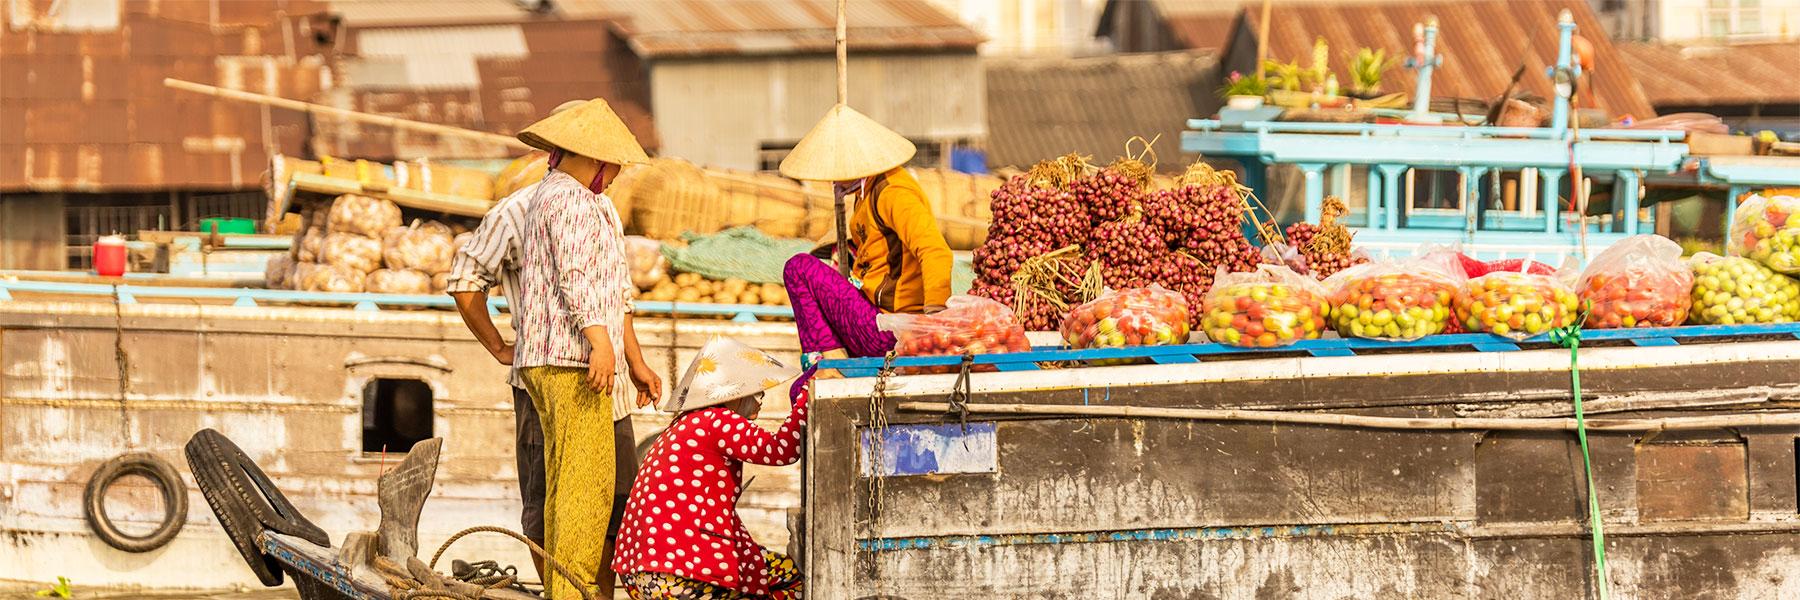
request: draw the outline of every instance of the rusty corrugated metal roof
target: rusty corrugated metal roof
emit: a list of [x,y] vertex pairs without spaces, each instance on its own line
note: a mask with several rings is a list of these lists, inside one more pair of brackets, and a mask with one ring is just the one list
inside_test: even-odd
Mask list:
[[1619,46],[1626,64],[1644,83],[1644,92],[1656,107],[1700,107],[1730,105],[1800,104],[1800,84],[1795,78],[1800,71],[1800,43],[1783,42],[1714,46],[1691,46],[1651,43],[1623,43]]
[[[646,59],[722,55],[763,55],[831,52],[835,43],[835,3],[830,0],[559,0],[557,4],[566,14],[604,16],[614,20],[614,28],[638,55]],[[981,35],[926,0],[859,0],[847,4],[848,42],[852,50],[973,50],[984,40]]]
[[[1548,98],[1554,93],[1544,69],[1557,57],[1557,16],[1560,10],[1571,10],[1578,28],[1595,48],[1596,69],[1587,75],[1580,105],[1643,118],[1656,114],[1643,89],[1585,0],[1398,0],[1364,3],[1280,3],[1273,7],[1268,40],[1270,58],[1309,63],[1315,37],[1324,37],[1331,49],[1330,66],[1334,73],[1346,73],[1349,59],[1357,47],[1386,48],[1390,56],[1411,54],[1413,25],[1434,14],[1440,21],[1438,49],[1444,64],[1433,72],[1433,96],[1491,99],[1502,93],[1522,61],[1527,69],[1517,90]],[[1233,43],[1224,63],[1229,69],[1247,71],[1252,68],[1260,10],[1246,7],[1235,36],[1246,36],[1246,43]],[[1416,80],[1413,71],[1398,66],[1385,74],[1382,87],[1388,92],[1411,92]]]
[[[42,18],[53,4],[34,1],[10,3],[0,17],[0,127],[0,192],[32,190],[87,192],[174,189],[246,189],[256,187],[270,150],[297,153],[306,134],[305,117],[286,111],[263,112],[261,108],[167,89],[161,83],[167,77],[295,98],[308,98],[320,91],[325,60],[307,32],[303,16],[276,23],[268,21],[279,7],[302,13],[313,4],[308,0],[246,0],[229,3],[215,14],[202,3],[125,3],[117,29],[64,31],[64,24]],[[253,26],[242,25],[242,11],[261,11],[264,20]],[[90,10],[88,2],[66,5]]]
[[1190,51],[1166,53],[1113,55],[1078,59],[991,59],[986,61],[989,164],[1000,166],[1025,166],[1072,152],[1090,155],[1103,164],[1124,153],[1126,141],[1134,135],[1157,140],[1153,147],[1164,171],[1180,167],[1179,137],[1189,119],[1216,111],[1216,58],[1210,52]]

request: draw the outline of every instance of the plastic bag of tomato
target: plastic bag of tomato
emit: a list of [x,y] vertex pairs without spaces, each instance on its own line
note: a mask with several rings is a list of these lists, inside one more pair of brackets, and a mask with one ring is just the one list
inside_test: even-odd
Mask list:
[[1682,258],[1682,249],[1676,242],[1657,235],[1635,235],[1616,243],[1597,256],[1583,272],[1577,287],[1579,298],[1589,311],[1584,327],[1597,328],[1667,327],[1680,325],[1686,320],[1692,300],[1693,274]]
[[[991,299],[967,295],[950,297],[943,311],[927,315],[909,314],[883,314],[876,317],[879,330],[893,332],[896,337],[895,351],[898,356],[930,356],[1022,352],[1030,350],[1024,329],[1015,319],[1011,309]],[[956,373],[960,368],[952,366],[937,367],[907,367],[895,369],[899,374]],[[979,365],[975,371],[996,371],[992,365]]]
[[1242,347],[1275,347],[1287,345],[1303,339],[1317,339],[1323,333],[1330,310],[1324,290],[1317,281],[1285,266],[1263,264],[1254,272],[1232,273],[1220,272],[1205,299],[1202,326],[1211,341]]
[[1454,301],[1457,318],[1467,332],[1487,332],[1518,340],[1523,340],[1572,323],[1577,316],[1579,305],[1577,296],[1569,284],[1558,276],[1513,272],[1493,272],[1470,280],[1460,287]]
[[1409,341],[1444,332],[1453,315],[1453,296],[1465,279],[1460,265],[1442,256],[1424,255],[1419,257],[1397,261],[1382,261],[1355,266],[1333,275],[1324,282],[1332,308],[1330,321],[1340,336],[1393,341]]
[[1121,290],[1108,290],[1096,299],[1073,308],[1059,329],[1064,340],[1071,348],[1118,348],[1136,346],[1169,345],[1186,343],[1189,332],[1189,308],[1183,294],[1154,286]]

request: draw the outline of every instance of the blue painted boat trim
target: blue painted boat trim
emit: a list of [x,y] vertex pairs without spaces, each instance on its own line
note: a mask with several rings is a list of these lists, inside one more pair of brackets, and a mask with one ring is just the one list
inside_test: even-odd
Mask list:
[[[1332,338],[1302,341],[1280,348],[1243,348],[1212,343],[1122,348],[1076,349],[1041,347],[1028,352],[976,355],[973,364],[994,366],[1003,371],[1037,370],[1038,363],[1091,361],[1176,363],[1193,362],[1206,356],[1229,356],[1246,357],[1292,355],[1298,353],[1319,356],[1363,355],[1361,351],[1378,350],[1390,355],[1394,349],[1418,351],[1460,347],[1482,352],[1509,352],[1547,347],[1550,343],[1545,334],[1521,342],[1489,333],[1436,335],[1409,342],[1394,342],[1353,338]],[[1626,341],[1640,346],[1679,345],[1682,340],[1712,340],[1756,336],[1789,336],[1800,340],[1800,323],[1747,325],[1710,325],[1652,328],[1583,330],[1583,342]],[[853,358],[821,361],[820,367],[838,369],[848,377],[873,377],[883,365],[883,358]],[[915,356],[896,358],[895,367],[929,367],[958,366],[961,360],[960,356]]]
[[1202,540],[1237,540],[1338,537],[1404,534],[1459,534],[1469,529],[1470,525],[1462,523],[1423,522],[1419,523],[1403,523],[1173,528],[1145,529],[1099,532],[1050,533],[1045,534],[979,535],[858,539],[858,550],[864,552],[884,552],[941,548],[966,549],[1026,545],[1055,545],[1089,543],[1197,541]]
[[284,570],[305,575],[320,582],[348,598],[356,600],[383,600],[389,597],[385,590],[369,589],[358,584],[345,569],[335,564],[326,564],[320,563],[267,535],[261,535],[260,540],[264,552],[286,567]]
[[[15,281],[0,281],[0,301],[13,299],[9,292],[18,292],[111,297],[116,287],[122,300],[133,303],[136,298],[174,298],[230,300],[237,306],[254,306],[264,303],[343,304],[359,310],[379,310],[381,306],[410,307],[455,308],[455,300],[446,294],[418,295],[313,292],[248,288],[210,288],[133,285],[127,282],[119,285],[19,280]],[[682,316],[724,316],[738,322],[754,322],[764,319],[792,319],[792,310],[785,306],[683,303],[640,301],[634,304],[634,311],[639,314],[677,317]],[[507,307],[507,299],[493,296],[489,302],[490,312],[495,313]],[[126,282],[137,278],[126,277]]]

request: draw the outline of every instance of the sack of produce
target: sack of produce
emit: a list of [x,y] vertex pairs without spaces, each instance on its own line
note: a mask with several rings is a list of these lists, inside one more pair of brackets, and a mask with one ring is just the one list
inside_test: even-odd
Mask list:
[[1729,255],[1749,257],[1777,272],[1790,275],[1800,275],[1800,198],[1789,196],[1771,196],[1754,195],[1738,206],[1730,228],[1727,248]]
[[363,292],[365,273],[359,270],[330,264],[304,264],[299,266],[296,276],[296,287],[302,291],[319,292],[350,293]]
[[1330,310],[1324,290],[1316,280],[1284,266],[1264,264],[1251,273],[1228,273],[1221,269],[1205,298],[1202,328],[1213,342],[1243,347],[1274,347],[1287,345],[1303,339],[1316,339],[1322,336]]
[[1688,259],[1694,276],[1689,322],[1697,324],[1723,325],[1791,322],[1800,320],[1800,282],[1780,274],[1760,263],[1745,257],[1723,257],[1709,253],[1699,253]]
[[[1011,309],[993,300],[972,296],[960,295],[948,299],[944,310],[929,315],[911,314],[884,314],[876,316],[879,330],[893,332],[897,339],[896,354],[902,356],[925,356],[979,354],[1005,352],[1024,352],[1030,349],[1023,327],[1015,320]],[[899,369],[902,374],[936,373],[954,373],[960,371],[957,366]],[[976,370],[991,371],[996,370],[990,365]]]
[[410,226],[390,228],[383,236],[382,257],[388,269],[414,270],[429,274],[449,271],[455,251],[454,237],[450,228],[440,222],[415,220]]
[[374,238],[352,233],[332,233],[325,237],[319,255],[319,262],[357,270],[365,274],[381,268],[382,258],[382,243]]
[[295,262],[287,253],[271,258],[266,265],[265,274],[265,289],[290,289],[292,284],[291,278],[293,277]]
[[440,294],[446,292],[451,274],[448,271],[431,275],[431,280],[430,293],[435,294]]
[[420,271],[403,269],[381,269],[368,274],[364,281],[365,290],[372,293],[421,295],[431,293],[432,277]]
[[1465,279],[1461,264],[1451,256],[1429,254],[1397,261],[1390,260],[1356,265],[1336,273],[1324,281],[1332,308],[1330,320],[1340,336],[1392,341],[1409,341],[1444,332],[1451,319],[1454,295]]
[[402,225],[400,208],[391,201],[352,194],[346,194],[337,198],[332,204],[329,212],[328,223],[329,231],[335,233],[354,233],[373,238],[380,238],[390,229]]
[[1466,332],[1487,332],[1518,340],[1526,339],[1572,323],[1578,314],[1579,302],[1570,284],[1557,276],[1528,273],[1496,271],[1467,281],[1458,290],[1454,302],[1457,318]]
[[655,240],[640,236],[626,236],[631,281],[639,290],[650,290],[667,277],[667,260],[662,251],[662,244]]
[[1584,327],[1597,328],[1667,327],[1680,325],[1686,320],[1692,300],[1693,272],[1682,260],[1682,248],[1676,242],[1657,235],[1635,235],[1616,243],[1597,256],[1583,272],[1577,287],[1579,298],[1589,311]]
[[1065,342],[1072,348],[1118,348],[1132,346],[1169,345],[1186,343],[1188,337],[1190,310],[1182,294],[1154,286],[1117,291],[1108,290],[1096,299],[1073,308],[1063,322],[1060,331]]

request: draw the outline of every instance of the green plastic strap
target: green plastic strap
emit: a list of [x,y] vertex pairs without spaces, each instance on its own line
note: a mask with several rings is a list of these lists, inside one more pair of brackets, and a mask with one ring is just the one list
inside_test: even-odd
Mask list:
[[1578,360],[1581,328],[1584,323],[1586,314],[1584,309],[1581,320],[1567,327],[1555,329],[1550,332],[1550,340],[1571,350],[1571,378],[1574,412],[1577,424],[1577,432],[1583,457],[1586,474],[1590,526],[1593,548],[1598,596],[1599,600],[1610,600],[1610,585],[1607,568],[1603,527],[1596,487],[1594,483],[1592,463],[1585,421]]

